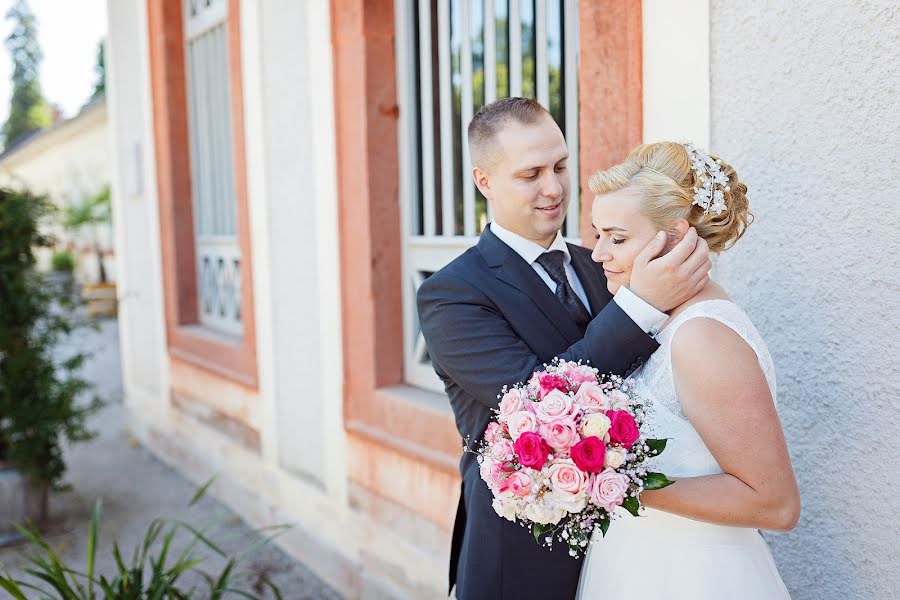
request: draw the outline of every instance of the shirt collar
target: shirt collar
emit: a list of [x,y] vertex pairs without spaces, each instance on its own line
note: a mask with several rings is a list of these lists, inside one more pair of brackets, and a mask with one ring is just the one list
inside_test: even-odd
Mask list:
[[512,232],[493,221],[490,225],[491,231],[502,241],[523,258],[529,264],[534,263],[539,256],[544,253],[555,250],[561,250],[565,255],[565,262],[569,263],[571,259],[568,247],[561,233],[558,232],[553,242],[547,250],[540,245],[517,234]]

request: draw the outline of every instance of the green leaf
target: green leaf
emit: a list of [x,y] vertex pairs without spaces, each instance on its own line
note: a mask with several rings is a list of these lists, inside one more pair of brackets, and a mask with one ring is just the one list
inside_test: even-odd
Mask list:
[[535,541],[540,544],[540,536],[542,535],[551,529],[550,525],[546,525],[534,523],[532,528]]
[[15,600],[28,600],[14,580],[11,579],[8,574],[4,577],[0,577],[0,587],[7,591]]
[[190,501],[188,506],[191,507],[193,506],[203,498],[212,484],[213,484],[217,476],[212,476],[204,485],[199,488]]
[[206,546],[224,558],[227,558],[227,555],[222,549],[212,542],[198,530],[187,523],[182,521],[176,521],[178,525],[187,529]]
[[661,453],[665,450],[667,443],[668,439],[646,439],[645,443],[650,449],[650,451],[654,457],[655,456]]
[[626,509],[632,516],[639,517],[639,504],[638,499],[632,496],[627,496],[621,506]]
[[645,475],[643,486],[645,490],[656,490],[664,488],[674,483],[674,481],[668,479],[663,473],[653,472],[649,472]]
[[601,520],[599,525],[601,533],[604,538],[610,526],[610,518],[608,512],[607,515]]
[[98,533],[102,502],[99,498],[96,502],[90,526],[87,553],[87,568],[88,590],[88,597],[93,599],[93,583]]

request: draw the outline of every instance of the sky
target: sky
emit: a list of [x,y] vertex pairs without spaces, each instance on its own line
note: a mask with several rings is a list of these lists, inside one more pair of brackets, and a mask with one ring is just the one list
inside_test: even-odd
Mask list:
[[[107,29],[106,0],[29,0],[29,4],[37,19],[39,40],[44,56],[41,68],[41,81],[43,94],[49,103],[59,105],[66,117],[74,116],[91,95],[96,78],[94,70],[98,42],[105,37]],[[10,76],[12,69],[10,56],[4,44],[0,49],[0,125],[7,119],[11,89]],[[11,29],[11,22],[4,18],[0,26],[0,33],[4,42]],[[5,17],[7,10],[13,4],[12,0],[0,0],[0,18]]]

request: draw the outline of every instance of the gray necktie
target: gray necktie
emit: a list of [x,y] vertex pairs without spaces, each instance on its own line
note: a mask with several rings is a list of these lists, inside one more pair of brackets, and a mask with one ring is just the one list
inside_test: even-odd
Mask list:
[[584,329],[591,320],[590,314],[575,292],[568,280],[565,267],[565,253],[560,250],[554,250],[541,254],[535,261],[541,265],[557,285],[555,295],[574,319],[578,326]]

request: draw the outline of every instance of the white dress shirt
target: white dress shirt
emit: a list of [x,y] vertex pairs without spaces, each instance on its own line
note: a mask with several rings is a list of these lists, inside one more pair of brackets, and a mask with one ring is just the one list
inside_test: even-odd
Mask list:
[[[491,231],[529,264],[547,285],[555,295],[557,285],[543,267],[536,260],[542,253],[559,250],[565,254],[564,264],[568,280],[572,288],[590,312],[591,307],[583,287],[571,263],[571,256],[567,245],[559,231],[550,247],[546,249],[540,245],[508,230],[493,221],[490,225]],[[620,286],[614,298],[619,307],[643,330],[651,336],[655,336],[666,321],[668,316],[649,305],[624,286]]]

